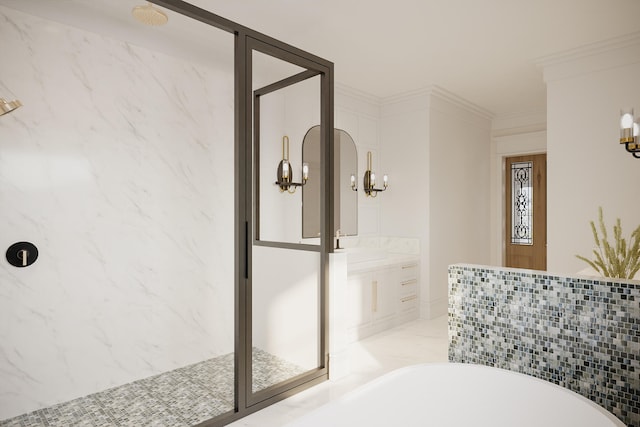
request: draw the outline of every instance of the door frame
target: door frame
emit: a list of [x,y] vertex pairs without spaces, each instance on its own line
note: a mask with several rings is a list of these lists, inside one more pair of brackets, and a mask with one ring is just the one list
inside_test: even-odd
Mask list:
[[[506,199],[505,195],[506,185],[505,179],[506,173],[506,157],[512,157],[530,155],[547,154],[546,149],[532,149],[519,151],[513,150],[497,152],[494,158],[496,163],[494,166],[494,181],[497,185],[494,188],[494,203],[492,206],[492,217],[496,218],[496,222],[492,223],[492,228],[494,229],[493,238],[496,252],[494,252],[491,263],[497,265],[504,266],[506,261],[506,238],[507,234],[506,213]],[[546,144],[546,131],[544,133],[545,142]]]
[[545,124],[533,126],[508,128],[508,131],[495,130],[492,137],[490,161],[490,205],[489,209],[490,215],[490,251],[489,264],[504,266],[505,240],[505,207],[504,192],[505,184],[504,179],[505,157],[523,155],[547,153],[546,147],[547,133]]

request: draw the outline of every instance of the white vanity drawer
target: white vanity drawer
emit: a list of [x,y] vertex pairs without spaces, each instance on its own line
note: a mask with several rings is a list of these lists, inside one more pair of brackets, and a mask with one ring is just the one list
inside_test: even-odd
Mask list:
[[417,278],[410,278],[401,281],[399,285],[399,296],[403,297],[411,295],[417,295],[417,285],[418,283]]
[[400,269],[400,279],[403,281],[411,279],[416,279],[418,276],[418,264],[414,262],[409,262],[401,265]]
[[410,311],[416,310],[418,306],[418,296],[414,294],[415,295],[408,295],[400,298],[399,303],[399,311],[401,314]]

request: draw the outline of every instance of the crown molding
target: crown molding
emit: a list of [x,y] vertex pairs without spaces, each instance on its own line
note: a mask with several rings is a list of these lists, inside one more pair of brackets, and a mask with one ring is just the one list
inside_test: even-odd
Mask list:
[[418,100],[420,98],[425,98],[434,97],[445,101],[457,107],[472,113],[488,120],[492,120],[494,116],[492,112],[457,95],[437,85],[430,85],[430,86],[388,97],[382,99],[382,105],[386,106],[405,102]]
[[433,85],[430,89],[432,96],[439,98],[461,108],[488,120],[493,120],[495,114],[489,110],[463,98],[437,85]]
[[434,97],[445,101],[457,107],[488,120],[493,120],[494,116],[493,112],[469,101],[437,85],[433,85],[387,97],[381,98],[343,84],[335,83],[335,93],[353,98],[360,101],[380,107],[388,107],[396,104],[416,102],[420,103],[422,97],[425,106],[430,105],[428,101],[429,97]]
[[382,104],[385,105],[405,102],[417,99],[417,98],[429,96],[431,92],[431,87],[427,87],[404,92],[386,97],[382,98]]
[[546,131],[547,127],[546,108],[524,112],[505,114],[500,115],[495,117],[492,123],[492,137],[498,137]]
[[[581,46],[580,47],[559,52],[549,55],[537,58],[534,63],[542,67],[575,60],[583,57],[597,55],[612,50],[619,49],[635,45],[640,45],[640,31],[604,40]],[[633,63],[638,61],[637,58]]]
[[372,95],[368,93],[340,83],[334,82],[334,90],[336,94],[344,95],[350,97],[354,98],[361,101],[378,106],[382,106],[382,99],[376,96]]
[[582,74],[623,66],[640,62],[640,31],[596,42],[536,59],[534,63],[543,69],[545,81],[556,80]]

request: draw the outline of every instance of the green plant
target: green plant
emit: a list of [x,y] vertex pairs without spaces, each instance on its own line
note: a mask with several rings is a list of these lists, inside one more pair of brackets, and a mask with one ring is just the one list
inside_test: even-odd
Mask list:
[[603,217],[602,207],[599,207],[599,215],[598,217],[601,236],[600,237],[593,221],[590,222],[591,227],[597,248],[593,250],[595,260],[591,260],[579,255],[575,255],[580,259],[586,262],[594,269],[606,277],[628,279],[632,279],[640,269],[640,225],[632,232],[628,245],[626,239],[622,238],[621,222],[619,217],[613,227],[614,244],[609,244],[607,232],[604,222]]

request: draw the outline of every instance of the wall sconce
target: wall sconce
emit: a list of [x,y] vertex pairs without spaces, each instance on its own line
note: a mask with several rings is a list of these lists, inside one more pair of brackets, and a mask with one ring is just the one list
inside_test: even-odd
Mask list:
[[620,144],[624,144],[626,150],[636,158],[640,158],[640,146],[639,142],[640,126],[640,118],[634,122],[633,109],[629,112],[621,111],[620,130]]
[[0,116],[9,113],[22,106],[22,104],[19,100],[7,101],[3,98],[0,98]]
[[309,171],[309,167],[307,163],[303,163],[302,174],[302,183],[297,183],[293,182],[293,173],[289,159],[289,138],[285,135],[282,142],[283,158],[278,165],[277,174],[277,181],[274,183],[280,187],[280,192],[286,191],[293,195],[297,187],[305,185],[308,179]]
[[[375,174],[372,170],[372,153],[369,151],[367,154],[367,169],[364,175],[363,183],[364,189],[366,195],[372,197],[377,197],[378,193],[386,190],[388,186],[388,176],[386,175],[383,176],[383,188],[381,189],[375,188],[376,180]],[[353,180],[352,182],[352,188],[353,186]]]

